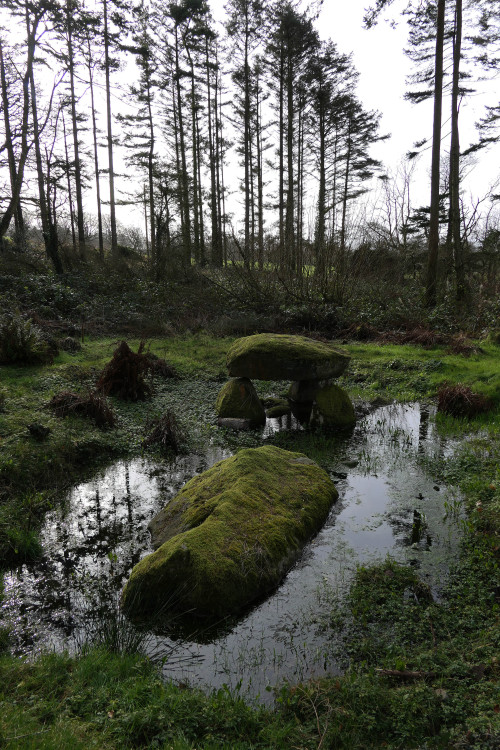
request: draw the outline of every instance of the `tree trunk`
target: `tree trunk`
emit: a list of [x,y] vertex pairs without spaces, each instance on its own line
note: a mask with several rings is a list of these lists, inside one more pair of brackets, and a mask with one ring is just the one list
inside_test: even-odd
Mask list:
[[118,255],[117,229],[116,227],[116,213],[114,179],[113,150],[112,125],[110,78],[109,40],[108,23],[107,0],[103,0],[104,32],[105,72],[106,103],[107,119],[107,142],[108,152],[109,174],[110,210],[111,248],[111,254],[115,259]]
[[[217,193],[216,166],[216,152],[212,120],[212,109],[210,71],[208,35],[205,39],[205,57],[206,73],[207,95],[207,108],[209,151],[210,179],[211,192],[210,197],[211,221],[211,264],[218,267],[222,265],[222,257],[220,240]],[[215,109],[217,112],[217,102],[215,99]],[[217,121],[215,118],[215,130],[217,127]]]
[[85,260],[85,237],[82,186],[81,171],[81,165],[79,151],[78,126],[76,108],[74,65],[74,61],[71,12],[75,10],[71,3],[71,0],[67,0],[66,6],[68,58],[68,67],[70,79],[71,109],[75,169],[75,188],[77,209],[78,244],[80,259]]
[[93,137],[94,161],[96,188],[97,218],[98,218],[98,231],[99,253],[102,260],[104,257],[104,250],[103,231],[100,189],[100,182],[98,152],[97,129],[94,93],[93,74],[91,59],[90,39],[88,41],[88,61],[89,83],[91,102],[92,125]]
[[435,307],[437,300],[437,277],[439,246],[439,218],[440,196],[440,153],[443,85],[443,57],[445,14],[445,0],[438,0],[435,55],[434,111],[431,177],[431,194],[427,273],[425,294],[427,307]]
[[462,36],[462,0],[455,0],[455,17],[453,47],[452,107],[451,114],[451,138],[450,161],[450,225],[453,242],[455,274],[456,278],[456,299],[460,302],[465,298],[466,292],[464,261],[464,250],[461,238],[460,205],[460,153],[458,120],[459,116],[459,91]]
[[65,152],[68,196],[70,213],[70,220],[73,249],[76,254],[76,237],[74,217],[74,213],[72,192],[70,170],[70,166],[66,131],[64,113],[63,116],[63,136]]
[[295,270],[295,253],[294,230],[294,156],[293,152],[294,130],[294,108],[292,62],[289,56],[287,63],[287,154],[287,191],[285,221],[285,234],[286,252],[289,270]]
[[179,60],[179,51],[178,30],[176,26],[175,31],[175,75],[177,98],[177,112],[179,135],[179,140],[181,167],[181,198],[183,206],[183,214],[184,220],[182,224],[183,252],[184,263],[186,268],[189,268],[191,264],[191,241],[190,208],[187,169],[182,106],[181,76]]
[[[49,206],[45,189],[45,178],[43,168],[40,144],[40,130],[38,121],[38,117],[33,65],[31,65],[30,70],[29,82],[31,93],[31,106],[33,122],[33,138],[35,149],[36,165],[39,199],[40,213],[44,243],[47,256],[53,264],[55,271],[59,274],[63,272],[63,269],[59,254],[57,232],[56,227],[51,220],[49,214],[50,207]],[[28,14],[26,20],[28,32],[28,43],[32,48],[32,54],[34,59],[35,49],[35,35],[36,29],[32,28],[32,33],[30,36]]]
[[[5,146],[7,151],[11,190],[12,197],[15,191],[17,179],[17,170],[10,124],[9,107],[9,100],[2,45],[0,39],[0,71],[1,83],[2,105],[4,114],[5,136]],[[20,249],[24,249],[25,237],[25,233],[24,218],[20,202],[18,199],[14,212],[14,216],[17,242]]]

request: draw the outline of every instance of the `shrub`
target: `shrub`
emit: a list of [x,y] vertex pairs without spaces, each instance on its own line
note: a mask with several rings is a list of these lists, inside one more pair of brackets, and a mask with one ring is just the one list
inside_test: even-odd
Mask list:
[[39,328],[34,325],[31,320],[23,318],[19,313],[7,313],[0,318],[0,364],[35,364],[52,361],[53,355]]

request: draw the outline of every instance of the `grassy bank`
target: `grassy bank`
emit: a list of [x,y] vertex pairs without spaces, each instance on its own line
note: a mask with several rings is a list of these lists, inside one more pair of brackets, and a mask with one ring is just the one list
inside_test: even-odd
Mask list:
[[[459,438],[459,447],[451,458],[432,458],[431,474],[463,489],[467,510],[462,553],[443,601],[435,602],[415,576],[389,560],[367,569],[360,568],[347,601],[339,602],[332,596],[331,619],[324,627],[344,632],[344,645],[351,658],[345,678],[325,679],[282,689],[273,710],[255,709],[223,691],[211,696],[161,682],[155,666],[140,656],[90,649],[77,659],[52,654],[29,664],[5,655],[0,662],[0,746],[19,748],[294,748],[496,748],[500,744],[499,655],[500,558],[500,403],[499,346],[484,342],[467,357],[444,348],[347,343],[353,364],[341,380],[353,398],[361,399],[432,400],[442,382],[464,383],[494,400],[493,411],[469,421],[437,415],[439,431]],[[141,452],[147,421],[171,408],[178,415],[191,451],[213,435],[236,448],[254,439],[250,434],[224,437],[216,429],[212,403],[225,378],[224,359],[232,338],[214,338],[199,334],[152,340],[150,349],[178,370],[179,379],[155,379],[152,399],[136,404],[108,399],[117,416],[117,428],[102,431],[83,417],[56,418],[46,407],[52,396],[63,390],[88,391],[112,354],[117,339],[88,340],[77,354],[60,353],[51,364],[23,367],[1,366],[0,551],[4,564],[38,555],[38,528],[46,509],[57,503],[64,488],[92,472],[105,460]],[[38,442],[26,428],[34,422],[51,428],[46,439]],[[139,341],[128,341],[135,350]]]

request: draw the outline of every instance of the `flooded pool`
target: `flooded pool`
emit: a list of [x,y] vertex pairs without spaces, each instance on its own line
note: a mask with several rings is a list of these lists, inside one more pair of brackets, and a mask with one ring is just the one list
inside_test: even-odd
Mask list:
[[[270,700],[268,689],[284,680],[294,681],[341,671],[334,631],[317,625],[328,618],[329,592],[338,597],[346,591],[358,565],[383,560],[387,555],[416,569],[438,598],[457,552],[460,530],[460,500],[452,489],[441,485],[425,472],[423,458],[453,450],[436,432],[432,410],[425,405],[391,405],[378,408],[359,421],[353,434],[344,438],[322,438],[322,462],[336,484],[340,496],[322,530],[305,548],[301,557],[274,594],[259,603],[237,620],[209,628],[168,626],[163,633],[150,633],[147,644],[152,654],[170,654],[163,667],[164,676],[209,689],[226,686],[254,699]],[[35,653],[45,648],[70,649],[85,640],[86,625],[91,618],[97,591],[115,601],[133,565],[151,550],[148,522],[188,479],[231,454],[226,449],[212,446],[202,455],[183,456],[170,463],[156,464],[145,458],[118,462],[68,493],[63,509],[48,514],[42,533],[44,558],[35,565],[22,567],[5,576],[5,597],[2,609],[3,619],[10,625],[16,653]],[[287,431],[299,451],[308,435],[292,417],[268,421],[261,438],[275,441]]]

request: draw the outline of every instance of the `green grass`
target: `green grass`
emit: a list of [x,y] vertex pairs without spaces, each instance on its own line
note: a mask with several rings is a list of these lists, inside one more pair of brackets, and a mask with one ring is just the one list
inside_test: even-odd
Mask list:
[[445,347],[435,347],[431,349],[406,345],[366,344],[350,344],[346,347],[352,356],[351,367],[341,380],[353,396],[368,398],[380,395],[404,401],[434,397],[441,383],[448,382],[452,384],[463,383],[470,386],[472,390],[491,397],[496,403],[500,403],[500,346],[487,342],[480,342],[481,352],[467,357],[450,353]]

